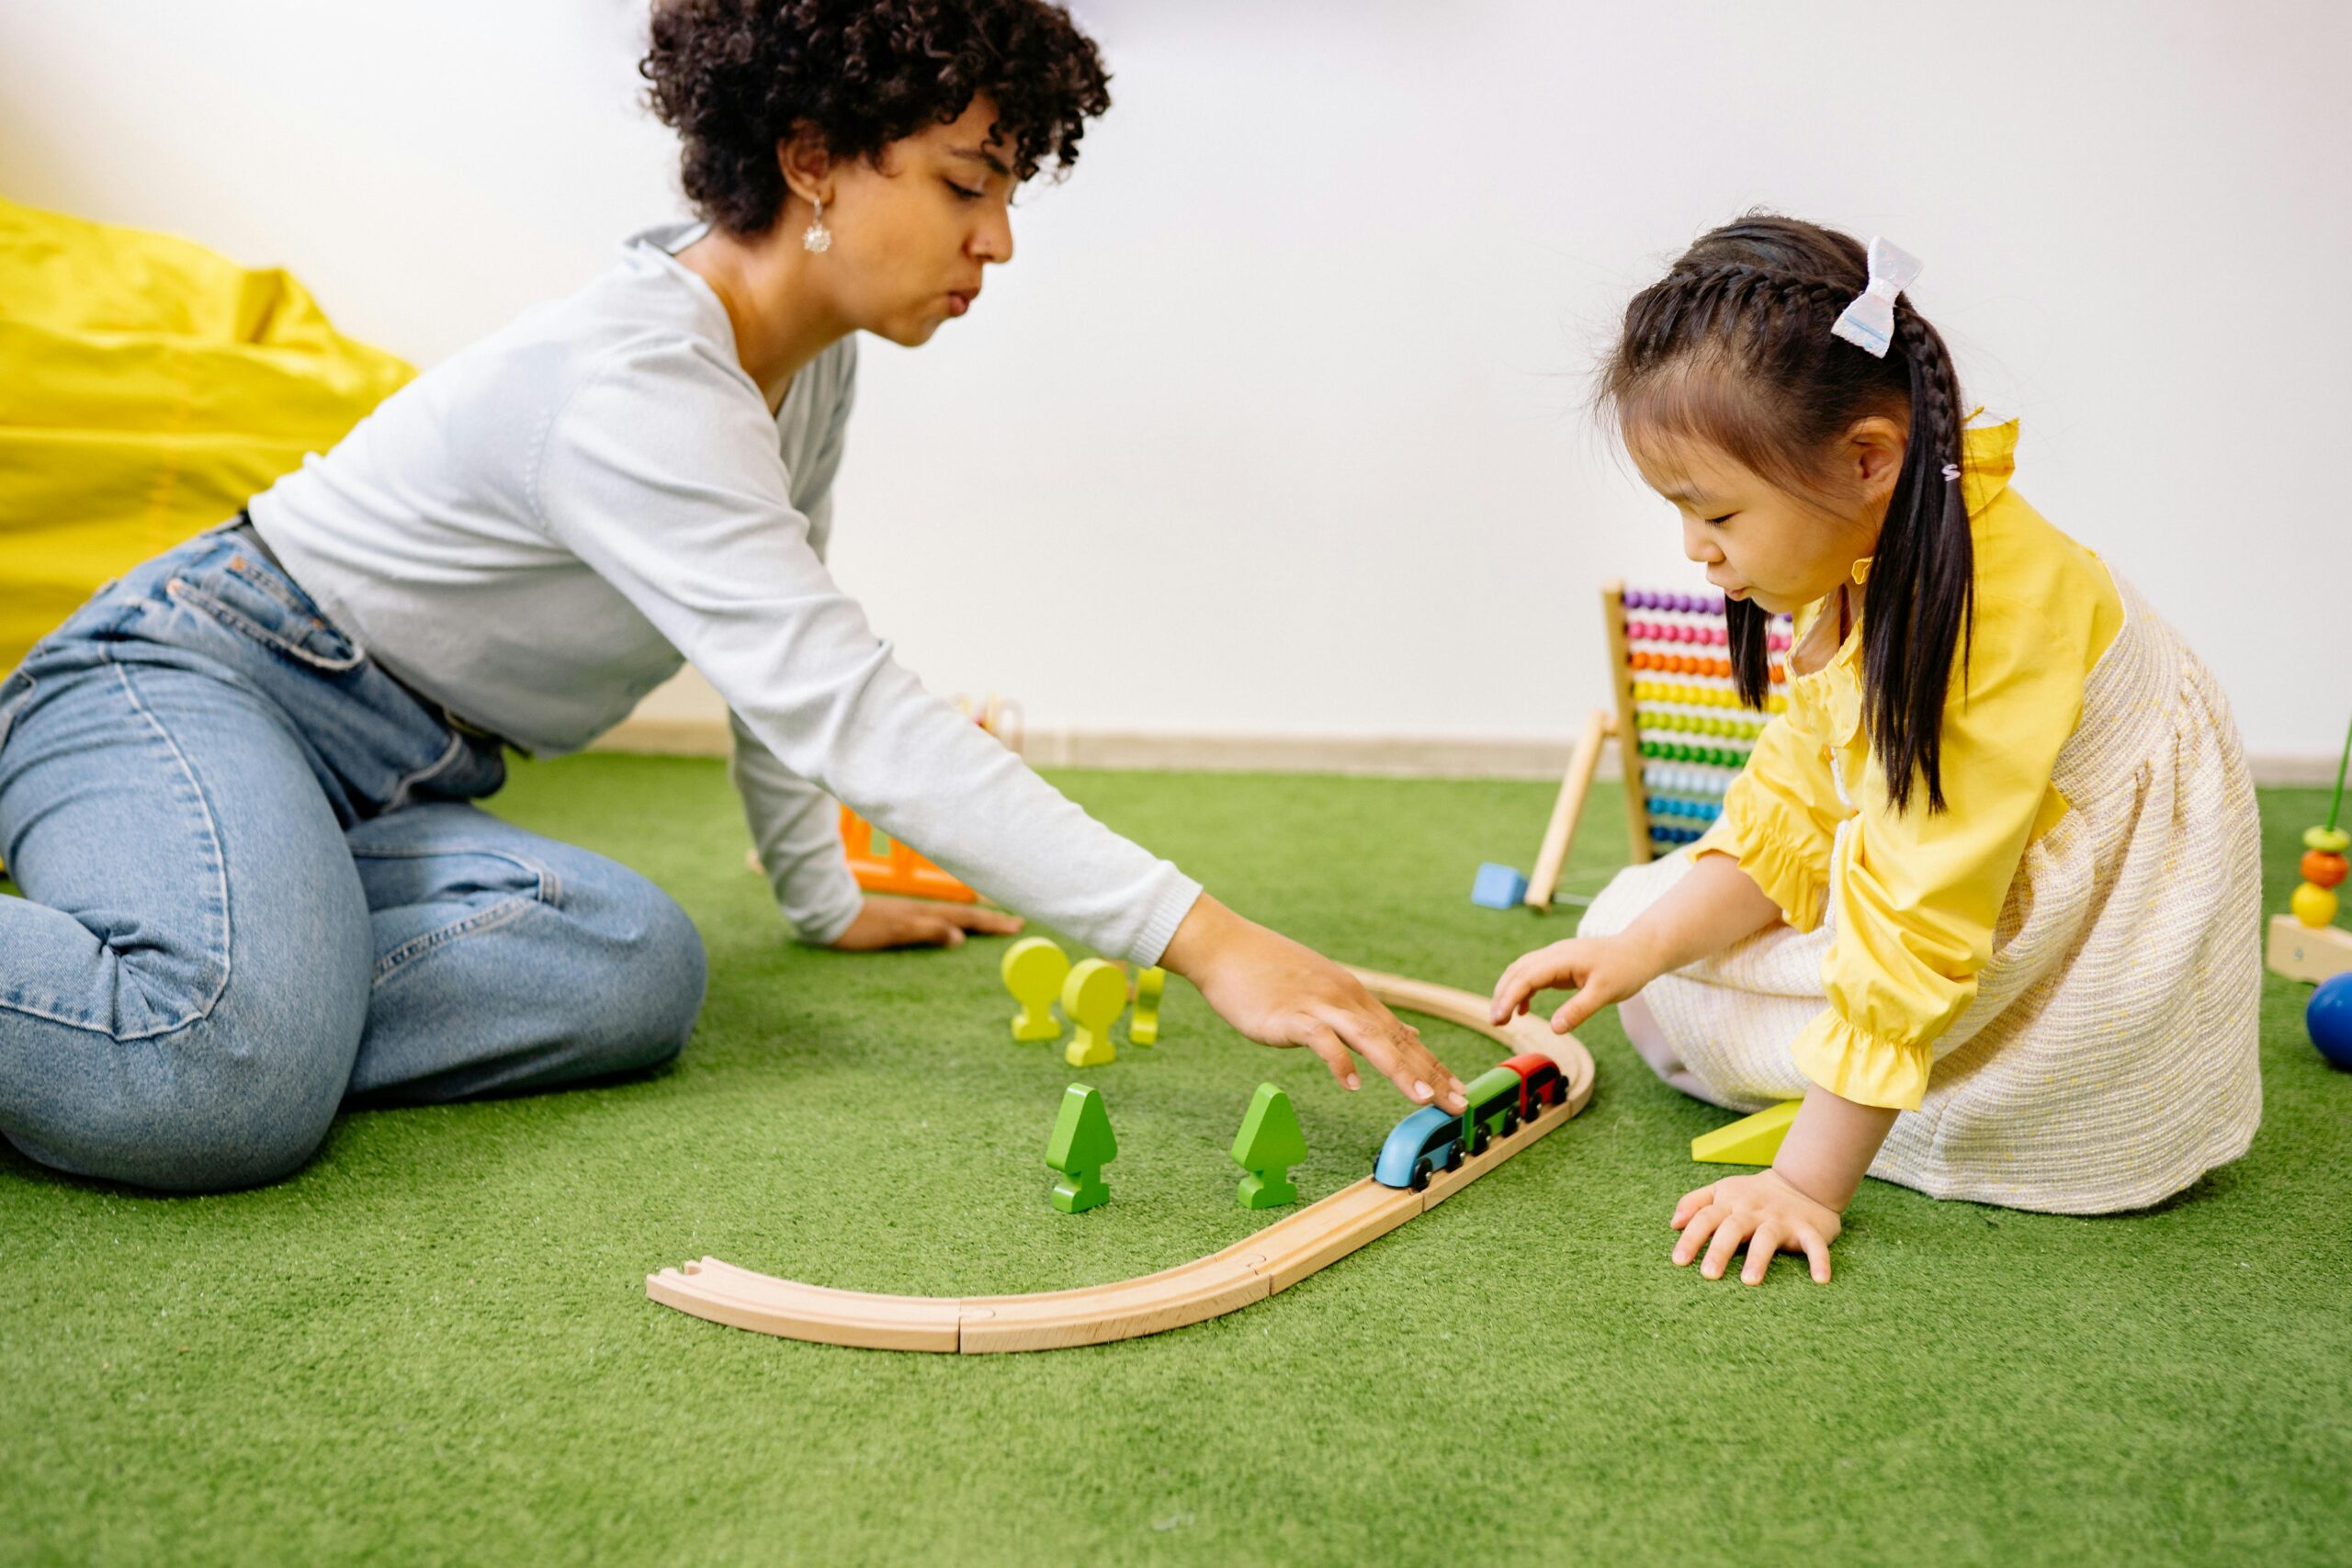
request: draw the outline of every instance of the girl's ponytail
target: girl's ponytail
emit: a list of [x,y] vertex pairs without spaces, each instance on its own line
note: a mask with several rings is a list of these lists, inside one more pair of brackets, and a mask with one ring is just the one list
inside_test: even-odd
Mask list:
[[1940,726],[1957,650],[1960,654],[1964,689],[1966,656],[1973,640],[1973,549],[1959,468],[1961,415],[1956,378],[1941,338],[1925,320],[1905,309],[1897,310],[1895,346],[1909,371],[1911,418],[1905,460],[1890,501],[1862,600],[1862,679],[1866,721],[1892,803],[1899,813],[1907,808],[1915,772],[1925,778],[1930,814],[1947,808],[1940,780]]

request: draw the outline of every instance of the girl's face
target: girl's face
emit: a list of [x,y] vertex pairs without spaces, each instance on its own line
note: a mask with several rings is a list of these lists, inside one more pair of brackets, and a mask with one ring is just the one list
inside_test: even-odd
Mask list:
[[1819,496],[1795,494],[1767,479],[1706,440],[1660,433],[1629,434],[1628,450],[1646,483],[1676,506],[1680,517],[1684,552],[1728,598],[1749,600],[1770,613],[1788,613],[1825,598],[1849,580],[1855,562],[1873,553],[1906,446],[1905,428],[1893,420],[1875,415],[1856,423],[1841,445]]
[[1010,171],[1011,145],[988,134],[997,114],[993,99],[978,96],[959,118],[893,142],[874,161],[855,160],[830,164],[824,221],[834,236],[823,270],[836,311],[854,326],[908,347],[922,344],[946,321],[969,310],[981,290],[985,266],[1010,261],[1013,248],[1008,211],[1016,183]]

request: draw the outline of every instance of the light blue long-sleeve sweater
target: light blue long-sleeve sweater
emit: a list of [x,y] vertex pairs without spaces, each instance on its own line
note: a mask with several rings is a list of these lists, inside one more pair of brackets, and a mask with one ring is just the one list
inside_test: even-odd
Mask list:
[[729,704],[737,737],[736,779],[781,908],[807,942],[831,942],[856,914],[860,895],[844,864],[825,791],[983,891],[1105,952],[1153,964],[1200,892],[1198,884],[1094,820],[900,667],[821,560],[856,367],[854,339],[834,345],[800,371],[775,414],[737,358],[730,320],[710,288],[673,256],[702,231],[681,225],[636,236],[613,270],[435,367],[381,405],[336,446],[251,502],[253,524],[296,580],[392,674],[455,715],[537,752],[575,750],[623,719],[644,694],[690,660]]

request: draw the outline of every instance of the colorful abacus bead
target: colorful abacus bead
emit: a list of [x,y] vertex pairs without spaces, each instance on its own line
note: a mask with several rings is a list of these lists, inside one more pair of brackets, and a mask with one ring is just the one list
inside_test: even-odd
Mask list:
[[2296,920],[2310,929],[2324,926],[2334,921],[2339,906],[2338,897],[2332,889],[2345,880],[2346,869],[2346,851],[2352,848],[2352,834],[2335,827],[2314,827],[2307,829],[2301,838],[2306,849],[2300,866],[2304,880],[2290,896],[2290,908]]

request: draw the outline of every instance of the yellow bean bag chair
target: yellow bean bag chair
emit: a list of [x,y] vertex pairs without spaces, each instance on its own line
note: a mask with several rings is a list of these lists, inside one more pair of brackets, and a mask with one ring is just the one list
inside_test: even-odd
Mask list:
[[99,586],[143,559],[225,518],[311,452],[322,452],[415,372],[405,362],[338,333],[306,290],[280,269],[246,269],[185,240],[75,220],[0,201],[0,676]]

